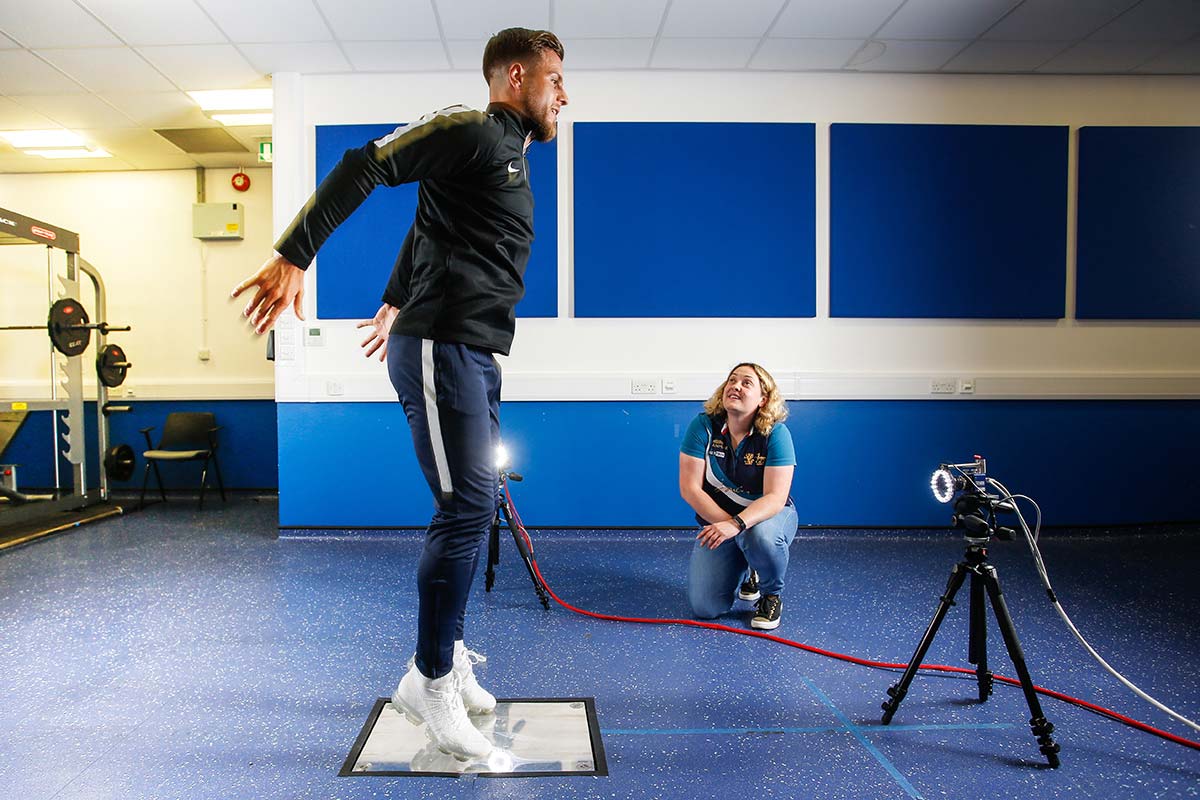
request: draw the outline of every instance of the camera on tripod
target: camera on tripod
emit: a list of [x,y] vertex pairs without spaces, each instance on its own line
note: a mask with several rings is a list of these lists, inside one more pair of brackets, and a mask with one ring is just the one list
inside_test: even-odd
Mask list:
[[[937,501],[954,504],[953,527],[964,529],[967,545],[963,559],[953,568],[935,614],[900,680],[887,689],[888,699],[882,703],[882,724],[889,724],[904,698],[941,624],[965,580],[970,579],[970,597],[968,661],[974,665],[979,702],[986,701],[992,692],[994,677],[988,666],[987,647],[986,605],[990,602],[1006,648],[1017,672],[1031,715],[1030,728],[1050,766],[1058,768],[1060,746],[1051,738],[1055,727],[1044,717],[1008,607],[1001,590],[996,568],[988,562],[986,545],[991,538],[1012,539],[1015,531],[996,524],[996,513],[1018,513],[1013,500],[998,482],[988,480],[986,459],[976,454],[973,462],[962,464],[941,464],[931,477],[931,488]],[[988,484],[996,484],[1010,500],[988,492]]]
[[1013,539],[1015,532],[1011,527],[997,526],[996,513],[1015,513],[1016,509],[1011,501],[1001,499],[999,495],[989,493],[986,459],[976,454],[973,462],[958,464],[941,464],[932,474],[930,484],[934,497],[940,502],[946,504],[953,503],[954,513],[951,519],[951,527],[964,529],[968,544],[983,545],[993,537],[1006,541]]

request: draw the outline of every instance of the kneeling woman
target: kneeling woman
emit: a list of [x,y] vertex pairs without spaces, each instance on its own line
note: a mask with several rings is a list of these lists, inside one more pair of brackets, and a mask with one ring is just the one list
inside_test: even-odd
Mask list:
[[789,494],[796,459],[792,437],[783,422],[788,412],[773,377],[760,365],[745,363],[737,365],[690,424],[681,447],[679,475],[681,496],[693,509],[701,526],[691,557],[688,593],[693,612],[699,618],[713,618],[731,609],[735,596],[758,602],[750,625],[755,628],[769,630],[779,627],[782,609],[781,595],[789,558],[789,547],[797,531],[797,514]]

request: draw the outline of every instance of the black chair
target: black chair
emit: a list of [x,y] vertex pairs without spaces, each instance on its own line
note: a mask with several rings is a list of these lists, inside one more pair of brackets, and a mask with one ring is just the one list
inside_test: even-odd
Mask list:
[[215,415],[210,412],[173,412],[168,414],[161,439],[156,448],[150,437],[151,427],[141,429],[148,448],[143,454],[146,464],[139,507],[143,508],[150,470],[153,468],[163,502],[167,500],[160,471],[157,462],[203,461],[198,507],[202,508],[207,479],[209,461],[213,464],[222,500],[226,498],[216,453],[218,427],[215,422]]

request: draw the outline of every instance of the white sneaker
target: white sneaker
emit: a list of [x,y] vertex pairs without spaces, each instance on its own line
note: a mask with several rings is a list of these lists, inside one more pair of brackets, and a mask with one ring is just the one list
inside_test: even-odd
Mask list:
[[459,684],[454,671],[436,679],[427,679],[413,665],[402,679],[392,697],[393,707],[415,724],[427,724],[426,733],[441,750],[462,761],[485,758],[492,751],[492,744],[470,723],[459,690]]
[[463,640],[457,640],[455,644],[453,671],[459,682],[461,698],[469,714],[489,714],[495,712],[496,698],[479,684],[473,672],[473,665],[486,663],[486,656],[466,648]]

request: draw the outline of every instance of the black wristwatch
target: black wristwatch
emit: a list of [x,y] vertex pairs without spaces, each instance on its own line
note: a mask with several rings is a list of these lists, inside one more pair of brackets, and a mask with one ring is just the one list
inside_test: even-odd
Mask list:
[[740,516],[740,514],[736,514],[731,517],[732,521],[736,524],[740,533],[746,530],[747,526],[743,519]]

